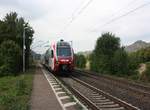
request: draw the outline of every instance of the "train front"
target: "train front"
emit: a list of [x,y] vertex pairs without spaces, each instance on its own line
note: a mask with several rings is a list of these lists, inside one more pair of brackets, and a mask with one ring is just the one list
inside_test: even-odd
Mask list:
[[71,72],[74,68],[74,54],[73,50],[71,46],[68,42],[61,41],[57,43],[56,50],[56,56],[57,54],[56,62],[56,66],[58,71],[60,71]]

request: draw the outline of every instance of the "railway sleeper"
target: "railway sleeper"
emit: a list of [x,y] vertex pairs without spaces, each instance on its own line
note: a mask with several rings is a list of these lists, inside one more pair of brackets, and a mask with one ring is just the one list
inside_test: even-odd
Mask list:
[[103,102],[97,104],[99,105],[107,105],[114,104],[114,102],[112,101],[110,102]]
[[58,83],[50,83],[53,85],[58,85]]
[[93,100],[93,102],[102,103],[106,102],[110,102],[110,100],[109,99],[106,99],[102,100]]
[[62,90],[62,88],[56,88],[55,91],[60,90]]
[[90,94],[95,96],[96,95],[101,95],[98,93],[94,93]]
[[100,108],[116,108],[120,107],[119,104],[112,104],[106,105],[102,105],[98,103],[96,105]]
[[94,98],[103,97],[102,95],[90,95],[89,97],[93,98],[92,97]]
[[117,108],[99,108],[102,110],[127,110],[123,107],[119,107]]
[[105,100],[107,98],[103,97],[91,97],[91,99],[99,101],[97,100]]

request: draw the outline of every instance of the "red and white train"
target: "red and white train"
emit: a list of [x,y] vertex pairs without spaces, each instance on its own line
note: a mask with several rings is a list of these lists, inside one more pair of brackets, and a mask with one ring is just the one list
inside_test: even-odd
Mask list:
[[43,58],[43,61],[42,62],[54,72],[64,71],[71,72],[74,68],[74,52],[72,47],[69,42],[66,42],[62,40],[59,41],[55,43],[51,44],[50,48],[47,50]]

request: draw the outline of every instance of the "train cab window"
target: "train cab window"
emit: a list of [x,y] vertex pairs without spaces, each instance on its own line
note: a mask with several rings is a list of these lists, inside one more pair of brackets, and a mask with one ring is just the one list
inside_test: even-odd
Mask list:
[[71,56],[71,48],[66,48],[60,47],[58,48],[57,49],[57,55],[60,56]]

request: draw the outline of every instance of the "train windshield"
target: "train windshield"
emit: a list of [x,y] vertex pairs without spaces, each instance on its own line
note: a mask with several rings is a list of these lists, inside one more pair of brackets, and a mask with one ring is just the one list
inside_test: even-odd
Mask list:
[[65,56],[63,57],[67,56],[71,56],[71,48],[67,47],[68,48],[64,47],[61,47],[57,48],[57,55],[60,56]]

